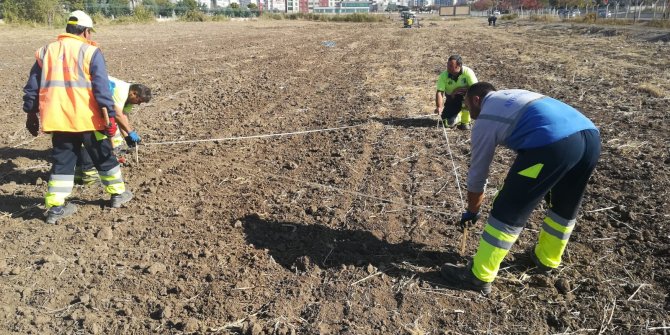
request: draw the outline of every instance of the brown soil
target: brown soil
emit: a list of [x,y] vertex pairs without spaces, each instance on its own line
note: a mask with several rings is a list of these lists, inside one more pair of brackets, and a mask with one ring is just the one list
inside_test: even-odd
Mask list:
[[[43,220],[50,140],[45,134],[34,140],[24,129],[21,95],[35,49],[54,39],[60,30],[2,27],[0,50],[0,130],[0,333],[79,334],[208,333],[258,334],[663,333],[670,325],[669,140],[670,46],[664,42],[651,42],[622,30],[616,33],[585,30],[582,26],[503,23],[492,29],[483,20],[425,21],[422,29],[400,29],[400,23],[352,24],[276,21],[101,26],[95,37],[103,49],[111,75],[152,86],[156,98],[136,109],[132,118],[146,144],[139,149],[140,163],[126,166],[124,175],[137,198],[124,209],[109,210],[100,187],[77,188],[72,196],[80,211],[59,225],[46,225]],[[600,127],[604,146],[600,166],[594,175],[561,270],[551,277],[534,273],[524,252],[535,243],[542,213],[540,207],[505,262],[490,296],[444,288],[436,271],[443,262],[466,262],[476,249],[481,222],[468,240],[466,256],[459,255],[460,232],[455,224],[463,208],[444,136],[432,115],[435,80],[450,53],[460,53],[481,79],[503,88],[526,88],[559,98],[579,108]],[[449,137],[461,185],[469,163],[469,132],[452,130]],[[167,145],[148,145],[167,141],[222,138],[350,126],[354,128],[288,136]],[[513,153],[501,149],[493,163],[487,204],[504,177]]]

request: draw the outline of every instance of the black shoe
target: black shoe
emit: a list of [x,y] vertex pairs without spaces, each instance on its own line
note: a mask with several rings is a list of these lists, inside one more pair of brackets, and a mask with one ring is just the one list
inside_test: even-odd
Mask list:
[[112,195],[111,200],[111,207],[114,208],[120,208],[123,204],[128,202],[129,201],[133,198],[133,194],[130,191],[126,190],[126,191],[120,194],[116,194]]
[[536,268],[536,271],[541,274],[547,274],[551,273],[554,268],[549,267],[541,263],[541,262],[537,257],[535,253],[534,248],[533,248],[529,250],[530,257]]
[[77,205],[70,203],[60,206],[54,206],[49,209],[47,213],[46,223],[50,224],[54,224],[61,219],[68,217],[74,214],[77,210]]
[[461,123],[456,127],[460,130],[469,130],[471,129],[471,125],[468,123]]
[[458,114],[454,115],[454,116],[443,119],[443,121],[444,127],[448,128],[452,128],[456,125],[456,121],[459,115]]
[[463,290],[470,290],[482,293],[484,295],[490,294],[492,289],[492,284],[487,282],[482,281],[475,277],[471,270],[471,266],[459,266],[447,263],[440,268],[440,273],[447,285],[453,288]]

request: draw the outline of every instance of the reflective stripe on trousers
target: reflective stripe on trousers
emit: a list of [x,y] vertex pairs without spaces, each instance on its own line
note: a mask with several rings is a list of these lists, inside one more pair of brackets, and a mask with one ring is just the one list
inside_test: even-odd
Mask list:
[[485,227],[479,242],[479,246],[473,259],[472,272],[479,279],[485,282],[493,282],[497,275],[501,263],[517,239],[524,227],[516,227],[508,225],[490,216],[488,222]]
[[60,175],[52,174],[48,183],[48,189],[45,198],[45,204],[47,209],[56,206],[61,206],[65,203],[65,199],[70,195],[74,186],[74,175]]
[[471,121],[470,113],[469,110],[465,109],[462,109],[461,112],[461,117],[460,122],[463,124],[469,124]]
[[562,256],[574,227],[576,220],[569,220],[561,217],[550,209],[545,218],[540,231],[537,245],[534,250],[535,254],[542,264],[551,268],[556,268],[560,265]]
[[110,194],[120,194],[125,192],[125,185],[122,176],[120,165],[117,165],[116,167],[108,171],[99,171],[100,179],[106,192]]

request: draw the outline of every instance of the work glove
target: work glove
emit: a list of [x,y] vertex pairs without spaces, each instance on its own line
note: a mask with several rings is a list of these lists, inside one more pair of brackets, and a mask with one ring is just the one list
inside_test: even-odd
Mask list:
[[105,132],[107,136],[112,137],[116,134],[117,130],[117,125],[114,117],[110,117],[109,120],[109,124],[107,125],[106,126]]
[[465,229],[468,228],[476,223],[480,217],[480,214],[471,212],[467,210],[462,214],[460,222],[461,229]]
[[40,128],[39,122],[39,118],[37,113],[27,113],[26,127],[30,134],[34,136],[38,136]]
[[135,147],[140,141],[141,143],[141,139],[139,136],[135,131],[132,131],[128,133],[128,134],[125,138],[126,144],[127,142],[128,147]]

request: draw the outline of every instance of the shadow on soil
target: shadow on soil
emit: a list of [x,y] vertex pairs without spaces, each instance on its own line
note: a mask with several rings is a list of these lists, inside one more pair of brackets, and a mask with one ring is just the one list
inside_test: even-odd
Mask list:
[[[240,219],[243,224],[247,242],[253,244],[256,249],[267,249],[275,261],[287,269],[304,271],[310,269],[314,265],[324,268],[340,267],[344,265],[364,266],[370,264],[381,270],[394,268],[403,269],[392,265],[407,262],[414,266],[435,268],[446,262],[458,262],[463,260],[456,252],[427,250],[425,245],[407,241],[397,244],[393,244],[379,239],[368,231],[352,230],[336,230],[319,225],[308,225],[291,222],[276,222],[265,220],[255,215],[250,215]],[[416,274],[423,279],[433,282],[440,282],[438,271],[429,271]]]
[[[16,165],[10,162],[0,163],[0,184],[6,184],[4,183],[14,182],[18,184],[34,184],[39,177],[43,180],[48,180],[50,175],[49,171],[42,171],[35,169],[27,169],[23,170],[19,169]],[[40,166],[40,168],[48,168],[46,167]]]
[[390,125],[397,126],[405,128],[411,128],[424,127],[428,128],[433,127],[437,127],[437,119],[425,117],[421,118],[379,118],[373,117],[372,120],[386,125]]
[[33,159],[40,159],[44,160],[46,159],[50,159],[52,149],[38,150],[32,149],[18,148],[14,148],[7,147],[3,148],[0,148],[0,159],[11,159],[15,158],[22,157]]
[[6,213],[13,218],[21,218],[25,220],[44,217],[44,210],[38,207],[44,202],[43,198],[28,197],[12,195],[0,195],[0,215]]

